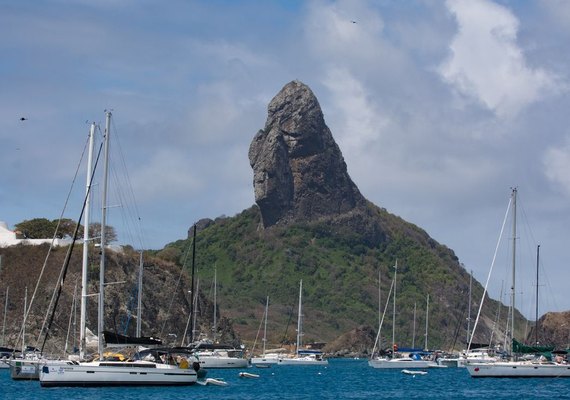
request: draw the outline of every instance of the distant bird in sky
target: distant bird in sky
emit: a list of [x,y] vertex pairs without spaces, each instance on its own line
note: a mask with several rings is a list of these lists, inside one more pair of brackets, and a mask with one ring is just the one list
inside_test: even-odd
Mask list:
[[356,21],[352,20],[351,22],[354,24],[356,24]]
[[25,121],[28,119],[24,117],[22,117],[21,116],[20,121]]

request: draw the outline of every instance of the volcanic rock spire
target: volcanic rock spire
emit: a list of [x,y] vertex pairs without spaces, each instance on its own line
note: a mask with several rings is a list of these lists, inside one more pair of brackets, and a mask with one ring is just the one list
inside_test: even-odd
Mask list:
[[357,207],[364,205],[366,201],[350,178],[341,152],[324,120],[323,114],[317,99],[308,86],[298,81],[292,81],[283,87],[281,91],[273,98],[268,107],[268,117],[264,128],[255,135],[249,150],[249,160],[254,172],[254,185],[255,199],[260,209],[264,227],[297,221],[313,221],[325,217],[340,215],[348,212]]

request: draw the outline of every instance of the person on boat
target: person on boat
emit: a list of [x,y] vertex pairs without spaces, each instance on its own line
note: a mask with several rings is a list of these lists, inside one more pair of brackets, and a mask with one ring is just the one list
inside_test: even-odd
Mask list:
[[189,368],[189,364],[187,359],[183,357],[180,357],[179,364],[179,368],[184,369],[185,369]]

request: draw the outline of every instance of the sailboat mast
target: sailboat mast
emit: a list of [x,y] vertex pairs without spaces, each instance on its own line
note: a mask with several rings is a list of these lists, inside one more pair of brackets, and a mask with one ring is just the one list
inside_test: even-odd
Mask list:
[[216,340],[217,330],[217,266],[215,266],[214,273],[214,295],[213,299],[214,305],[214,310],[213,327],[213,331],[214,341]]
[[299,298],[298,315],[297,340],[297,349],[296,354],[298,355],[301,348],[302,332],[302,279],[300,282]]
[[396,305],[396,300],[397,268],[398,264],[397,263],[397,259],[394,268],[395,269],[394,276],[394,288],[393,307],[393,311],[392,332],[392,353],[394,357],[394,354],[396,345],[395,340],[395,327]]
[[94,140],[96,124],[92,122],[89,133],[89,145],[87,165],[86,184],[86,199],[85,204],[83,249],[82,268],[81,294],[80,305],[80,330],[79,353],[80,360],[84,359],[86,343],[86,326],[87,304],[87,287],[88,265],[88,254],[89,236],[91,191],[93,155],[94,149]]
[[416,318],[417,304],[415,301],[414,305],[413,322],[413,327],[412,344],[412,348],[415,348],[416,329]]
[[263,357],[265,357],[266,351],[266,340],[267,342],[266,335],[267,329],[268,309],[269,301],[269,297],[268,295],[266,299],[265,314],[264,328],[263,345]]
[[142,330],[142,299],[143,277],[143,252],[142,248],[140,252],[139,267],[138,283],[137,298],[137,313],[136,336],[141,338],[142,334],[141,332]]
[[512,188],[513,212],[513,221],[512,234],[513,238],[512,251],[512,274],[511,297],[511,322],[509,339],[509,343],[512,351],[512,345],[514,336],[515,304],[515,289],[516,267],[516,229],[517,207],[517,188]]
[[98,316],[98,343],[99,359],[103,360],[103,341],[104,319],[104,289],[105,283],[104,279],[105,267],[106,231],[107,198],[108,180],[109,156],[110,125],[111,119],[111,112],[106,110],[106,122],[104,144],[104,169],[103,176],[102,199],[101,236],[101,256],[100,260],[99,293]]
[[191,316],[190,343],[194,343],[195,315],[194,304],[196,296],[195,285],[195,264],[196,242],[196,224],[194,224],[193,229],[193,243],[192,241],[193,247],[192,261],[191,284],[191,301],[190,308]]
[[197,318],[198,312],[198,297],[200,281],[198,277],[196,284],[196,292],[193,298],[192,322],[192,326],[191,339],[192,337],[191,343],[193,343],[196,335]]
[[469,343],[470,337],[470,333],[471,327],[470,329],[471,315],[471,310],[472,306],[471,305],[472,291],[472,287],[473,271],[471,270],[470,278],[469,283],[469,293],[468,306],[467,327],[467,334],[466,343]]
[[425,341],[424,350],[428,351],[428,337],[429,309],[429,294],[427,295],[426,308],[426,317],[425,336]]
[[22,355],[24,355],[26,347],[25,332],[26,310],[27,312],[27,286],[25,287],[24,306],[24,319],[22,327]]
[[379,267],[378,276],[378,297],[379,295],[378,302],[378,315],[379,327],[381,326],[382,318],[382,313],[381,308],[382,310],[381,291],[381,272]]
[[539,345],[538,338],[538,325],[539,305],[538,301],[539,297],[539,263],[540,243],[537,247],[536,278],[536,299],[535,320],[535,345]]
[[2,334],[2,346],[5,346],[5,333],[6,321],[8,305],[8,301],[9,287],[7,287],[6,290],[5,302],[4,311],[3,323]]

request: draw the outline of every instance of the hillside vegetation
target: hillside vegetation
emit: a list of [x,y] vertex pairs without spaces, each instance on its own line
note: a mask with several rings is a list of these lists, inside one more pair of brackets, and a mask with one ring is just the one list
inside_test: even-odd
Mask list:
[[[381,221],[386,233],[385,239],[378,247],[367,244],[366,238],[345,228],[336,230],[330,223],[308,222],[262,229],[259,210],[255,206],[232,218],[221,218],[198,232],[196,243],[196,272],[202,289],[211,287],[216,269],[218,286],[217,297],[222,314],[232,319],[235,329],[245,342],[252,342],[256,336],[264,310],[266,296],[270,297],[268,340],[272,345],[295,341],[299,282],[303,279],[304,342],[329,342],[341,335],[362,325],[378,328],[379,308],[378,276],[381,281],[381,301],[384,308],[394,273],[394,264],[398,261],[396,340],[402,346],[411,346],[414,338],[414,305],[416,309],[416,325],[415,344],[422,348],[424,344],[426,297],[430,296],[429,311],[428,348],[462,348],[465,342],[469,276],[450,249],[437,243],[419,228],[369,203],[369,212]],[[486,342],[499,305],[493,301],[486,301],[483,320],[485,326],[476,337],[477,341]],[[163,252],[171,254],[175,251],[182,258],[192,244],[192,238],[171,243]],[[384,321],[383,330],[384,344],[391,343],[391,312]],[[473,299],[481,299],[483,288],[475,281],[473,289]],[[474,300],[473,310],[479,303]]]

